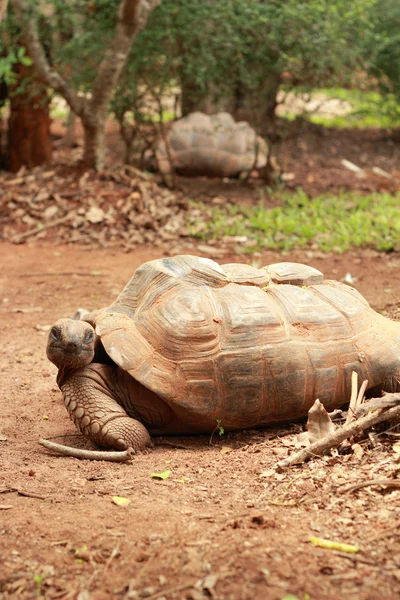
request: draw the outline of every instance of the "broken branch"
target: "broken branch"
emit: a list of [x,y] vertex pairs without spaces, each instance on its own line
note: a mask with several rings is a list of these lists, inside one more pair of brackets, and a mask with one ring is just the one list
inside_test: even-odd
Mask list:
[[[337,446],[347,438],[361,434],[365,430],[377,423],[394,420],[400,420],[400,406],[396,406],[382,412],[375,411],[364,416],[355,421],[348,424],[311,444],[307,447],[292,455],[278,462],[276,466],[282,468],[301,463],[314,456],[320,456],[329,450]],[[390,397],[392,401],[400,402],[400,393],[394,393],[392,394],[386,394],[385,398]]]
[[358,483],[344,486],[337,490],[341,493],[346,493],[355,491],[366,487],[378,485],[379,486],[385,486],[393,488],[400,488],[400,480],[388,479],[378,479],[376,480],[367,480],[363,482]]
[[130,460],[134,452],[131,447],[124,451],[97,451],[80,449],[59,444],[44,439],[40,439],[39,444],[52,451],[60,455],[79,459],[94,460],[101,460],[115,462],[124,462]]

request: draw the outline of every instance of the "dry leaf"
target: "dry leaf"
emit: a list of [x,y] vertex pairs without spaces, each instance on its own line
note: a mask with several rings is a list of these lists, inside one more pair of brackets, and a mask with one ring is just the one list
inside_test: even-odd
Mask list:
[[123,497],[117,496],[113,496],[112,498],[112,502],[118,506],[127,506],[131,503],[130,499]]
[[234,450],[232,449],[234,448],[232,448],[228,446],[222,446],[220,450],[221,455],[222,454],[226,454]]
[[170,470],[166,470],[160,473],[152,473],[151,476],[152,478],[157,479],[164,480],[170,477],[171,473],[171,471]]
[[335,427],[328,413],[318,398],[308,412],[307,429],[309,442],[312,443],[328,435],[334,431]]
[[273,469],[270,469],[265,471],[260,474],[260,477],[265,478],[271,477],[275,475],[276,473],[277,472]]
[[356,457],[356,458],[361,459],[364,453],[364,451],[361,445],[357,443],[356,443],[352,445],[352,449]]
[[392,447],[392,449],[395,453],[400,454],[400,442],[395,443]]
[[335,542],[333,541],[320,538],[311,535],[309,539],[313,545],[329,549],[338,550],[343,552],[352,553],[356,553],[361,549],[357,546],[339,542]]
[[93,224],[100,223],[105,220],[105,215],[104,211],[100,208],[95,206],[93,206],[85,213],[86,220]]

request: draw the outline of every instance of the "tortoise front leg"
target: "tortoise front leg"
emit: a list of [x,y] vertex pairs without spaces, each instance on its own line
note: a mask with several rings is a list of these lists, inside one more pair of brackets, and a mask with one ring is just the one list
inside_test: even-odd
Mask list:
[[84,368],[65,375],[64,379],[59,383],[69,415],[79,430],[89,439],[100,446],[120,450],[130,447],[137,451],[151,444],[150,436],[146,428],[138,421],[128,416],[125,410],[117,401],[114,389],[118,390],[115,367],[92,363]]

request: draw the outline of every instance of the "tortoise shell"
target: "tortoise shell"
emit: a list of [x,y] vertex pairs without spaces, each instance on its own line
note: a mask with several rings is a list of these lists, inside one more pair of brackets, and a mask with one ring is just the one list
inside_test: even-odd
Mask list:
[[253,128],[246,121],[236,122],[229,113],[221,112],[210,116],[200,112],[194,112],[172,124],[167,135],[168,149],[164,140],[160,139],[156,148],[156,155],[159,169],[163,174],[167,174],[171,171],[170,158],[177,173],[185,175],[203,175],[221,177],[229,177],[237,175],[241,172],[250,170],[254,167],[261,168],[267,164],[268,149],[264,140],[258,136]]
[[179,256],[148,262],[139,267],[111,307],[93,313],[89,318],[107,353],[114,363],[164,400],[191,429],[196,430],[196,421],[201,431],[220,418],[225,429],[236,429],[292,419],[304,415],[317,397],[329,411],[349,401],[352,370],[356,371],[361,379],[368,379],[369,388],[380,385],[391,376],[400,374],[400,326],[375,312],[356,290],[345,284],[324,279],[322,273],[311,267],[294,263],[279,263],[259,269],[243,264],[220,265],[210,259],[191,256]]

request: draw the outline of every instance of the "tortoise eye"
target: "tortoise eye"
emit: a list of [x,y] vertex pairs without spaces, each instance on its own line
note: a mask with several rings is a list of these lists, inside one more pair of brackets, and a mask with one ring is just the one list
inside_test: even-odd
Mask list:
[[57,341],[60,339],[61,333],[59,328],[55,327],[54,326],[51,330],[50,334],[52,338],[53,339]]
[[89,330],[88,329],[85,333],[84,337],[84,341],[87,343],[92,342],[94,338],[94,334],[93,331]]

